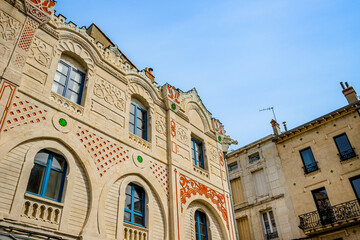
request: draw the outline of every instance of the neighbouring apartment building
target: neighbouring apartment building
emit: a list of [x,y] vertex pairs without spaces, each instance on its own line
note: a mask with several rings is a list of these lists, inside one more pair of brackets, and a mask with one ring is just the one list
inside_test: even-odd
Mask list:
[[277,147],[296,218],[297,224],[301,230],[301,238],[321,240],[351,240],[360,239],[360,162],[359,158],[360,142],[360,104],[355,90],[347,84],[343,88],[343,92],[349,104],[341,108],[288,131],[281,133],[274,138]]
[[204,239],[221,240],[236,240],[235,228],[224,155],[229,145],[236,142],[226,136],[223,125],[210,114],[203,104],[195,89],[184,92],[168,84],[160,86],[155,82],[151,67],[140,71],[96,25],[79,28],[61,15],[54,16],[55,1],[51,0],[0,0],[0,159],[0,239],[62,239],[187,240]]
[[279,125],[276,121],[272,120],[273,134],[227,154],[227,160],[235,213],[236,222],[240,239],[299,239],[328,240],[351,240],[360,239],[360,163],[358,153],[360,146],[360,103],[355,90],[346,83],[345,86],[341,83],[348,105],[334,111],[288,131],[281,132]]
[[294,236],[300,236],[290,198],[287,188],[276,146],[272,139],[275,135],[270,135],[238,149],[232,152],[227,155],[227,161],[232,192],[236,223],[238,229],[239,239],[243,240],[252,239],[290,239]]

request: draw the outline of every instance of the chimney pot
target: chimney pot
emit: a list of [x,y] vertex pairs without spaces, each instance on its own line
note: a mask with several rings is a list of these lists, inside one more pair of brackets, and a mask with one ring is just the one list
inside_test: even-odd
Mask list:
[[358,101],[358,97],[356,91],[352,88],[354,87],[349,86],[349,85],[346,81],[345,84],[346,88],[344,88],[343,84],[341,83],[343,82],[340,83],[343,88],[343,91],[342,92],[346,98],[349,104],[350,104],[354,103]]
[[275,135],[279,135],[281,132],[279,125],[277,122],[278,121],[273,120],[269,123],[271,123],[273,130],[273,131]]

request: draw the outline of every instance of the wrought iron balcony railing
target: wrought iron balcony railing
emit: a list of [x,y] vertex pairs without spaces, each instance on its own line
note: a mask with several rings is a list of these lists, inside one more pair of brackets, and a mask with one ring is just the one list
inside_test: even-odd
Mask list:
[[354,157],[356,157],[356,152],[355,154],[354,148],[352,148],[345,151],[343,151],[337,154],[339,155],[341,161],[344,161],[350,159]]
[[319,169],[317,163],[317,161],[314,162],[309,164],[307,164],[303,166],[304,172],[306,174],[316,171]]
[[273,239],[278,238],[278,232],[276,231],[271,233],[266,233],[266,239],[269,240]]
[[335,224],[339,225],[343,224],[348,223],[352,220],[356,220],[360,221],[360,207],[359,200],[354,200],[346,202],[330,207],[325,210],[314,211],[306,214],[299,215],[300,223],[299,228],[301,228],[305,233],[309,231],[316,231],[321,228],[330,224]]

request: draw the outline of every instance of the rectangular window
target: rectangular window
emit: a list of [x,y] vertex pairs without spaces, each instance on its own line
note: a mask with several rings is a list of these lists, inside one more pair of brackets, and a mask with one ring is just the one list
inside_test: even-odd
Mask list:
[[229,172],[233,171],[237,169],[238,169],[238,164],[236,163],[229,165],[228,170],[229,168]]
[[245,201],[243,193],[243,189],[241,181],[241,179],[240,177],[230,181],[232,194],[233,200],[234,205],[237,204],[241,203]]
[[323,225],[333,223],[335,219],[334,218],[334,214],[326,191],[325,188],[321,188],[319,189],[313,190],[312,193],[317,209],[319,214],[320,220]]
[[58,62],[58,67],[55,74],[54,81],[52,87],[52,91],[57,93],[67,98],[71,101],[75,103],[80,104],[81,100],[84,78],[85,74],[73,67],[63,61]]
[[197,210],[195,214],[195,224],[196,240],[206,240],[208,239],[207,228],[207,224],[206,217],[205,213],[202,212]]
[[253,163],[259,160],[260,160],[260,156],[258,152],[249,156],[249,163]]
[[360,200],[360,176],[357,176],[349,179],[353,188],[354,191],[357,199]]
[[191,143],[192,151],[192,156],[193,164],[201,168],[205,169],[203,154],[202,143],[198,141],[193,138],[191,138],[192,144]]
[[344,161],[354,157],[356,157],[356,155],[345,133],[341,134],[341,135],[334,137],[334,140],[336,144],[339,154],[338,154],[342,162],[343,161]]
[[135,104],[131,102],[130,109],[129,127],[129,131],[134,134],[144,139],[145,140],[147,140],[147,111],[141,108]]
[[315,171],[318,170],[317,162],[316,162],[311,149],[310,147],[309,147],[305,149],[300,151],[300,153],[304,166],[304,170],[305,174],[307,174]]
[[271,211],[266,211],[268,212],[264,212],[260,215],[262,215],[262,219],[264,228],[264,232],[266,237],[266,239],[271,239],[278,238],[278,232],[277,230],[275,221],[273,212]]
[[258,197],[267,195],[268,193],[267,183],[265,178],[264,171],[262,170],[258,170],[260,171],[253,172],[253,178],[254,178],[256,194]]

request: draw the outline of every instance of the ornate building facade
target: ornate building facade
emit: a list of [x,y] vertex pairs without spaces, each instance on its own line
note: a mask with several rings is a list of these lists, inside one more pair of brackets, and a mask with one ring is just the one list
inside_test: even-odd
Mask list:
[[155,82],[151,69],[147,68],[141,71],[93,24],[88,28],[80,28],[60,15],[54,16],[55,1],[50,0],[0,0],[0,115],[0,239],[7,239],[125,239],[148,240],[236,239],[228,181],[223,153],[233,141],[225,133],[223,125],[209,113],[195,90],[184,92],[168,84],[160,86]]

